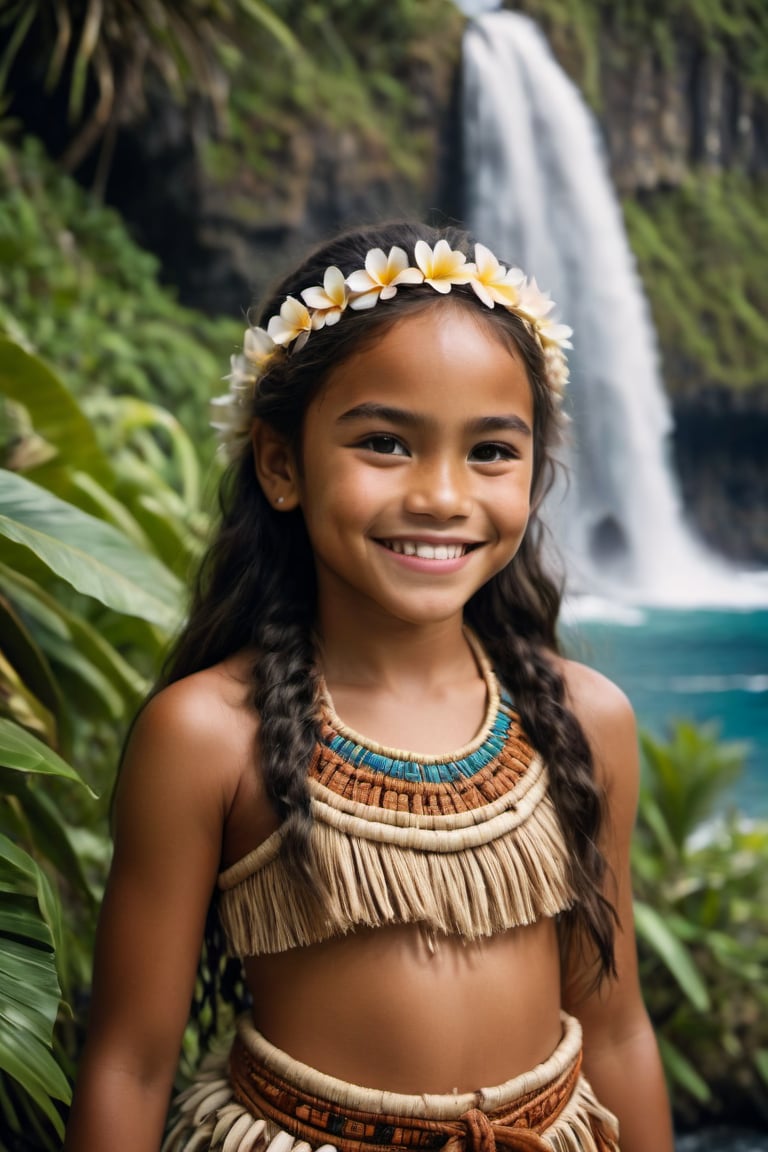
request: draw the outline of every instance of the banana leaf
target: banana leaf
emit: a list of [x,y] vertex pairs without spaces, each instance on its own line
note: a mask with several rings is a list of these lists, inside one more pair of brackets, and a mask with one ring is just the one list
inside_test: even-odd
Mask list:
[[90,596],[119,613],[142,618],[170,630],[177,625],[183,596],[181,584],[159,560],[137,548],[112,526],[90,516],[19,475],[0,469],[0,536],[5,538],[0,549],[0,560],[16,560],[11,566],[19,566],[18,548],[9,548],[8,541],[27,549],[52,572],[85,595]]

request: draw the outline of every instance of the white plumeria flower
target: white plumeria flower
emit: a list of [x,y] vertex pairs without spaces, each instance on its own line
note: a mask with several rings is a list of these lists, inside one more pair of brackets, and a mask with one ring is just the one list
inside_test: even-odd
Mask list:
[[573,347],[570,338],[573,334],[573,329],[567,325],[556,323],[549,317],[539,321],[536,325],[540,339],[544,348],[553,347],[564,349]]
[[518,300],[515,309],[521,316],[536,324],[547,316],[555,306],[548,293],[541,291],[534,276],[528,281],[520,284]]
[[245,332],[243,346],[243,355],[247,361],[255,367],[261,375],[268,360],[274,353],[277,346],[275,342],[265,329],[255,326],[249,326]]
[[477,243],[475,247],[474,272],[469,282],[478,297],[487,307],[493,308],[496,302],[509,307],[516,307],[519,297],[519,289],[525,279],[524,273],[517,267],[508,269],[498,261],[494,254],[484,245]]
[[387,256],[381,248],[371,249],[366,256],[364,269],[352,272],[346,281],[348,288],[354,295],[349,301],[350,308],[357,310],[370,309],[381,299],[385,301],[395,296],[398,286],[405,284],[417,284],[423,282],[424,274],[417,269],[409,266],[406,252],[398,246],[393,246]]
[[457,285],[470,283],[475,270],[472,264],[467,265],[465,254],[452,250],[446,239],[440,239],[433,249],[423,240],[416,241],[414,252],[416,261],[424,275],[424,280],[434,289],[443,294],[449,293],[453,284]]
[[512,310],[532,325],[543,349],[555,348],[561,351],[566,348],[573,348],[569,337],[574,333],[569,326],[557,323],[549,314],[555,306],[548,293],[541,292],[534,277],[530,281],[520,286],[518,304]]
[[285,347],[295,341],[293,352],[299,351],[305,344],[312,329],[312,320],[309,312],[303,303],[289,295],[281,306],[279,315],[271,318],[268,324],[268,334],[276,344]]
[[325,271],[323,287],[314,286],[302,291],[301,296],[308,308],[313,309],[311,319],[313,328],[318,329],[325,325],[331,326],[337,323],[348,302],[348,290],[342,273],[338,267],[332,265]]
[[475,244],[475,261],[470,263],[462,252],[454,251],[443,238],[432,248],[423,240],[417,242],[413,253],[418,267],[409,266],[407,252],[394,245],[387,256],[381,248],[370,249],[365,259],[365,268],[354,272],[345,279],[336,265],[325,270],[322,287],[316,285],[301,291],[302,301],[291,296],[285,299],[278,314],[269,320],[266,330],[252,325],[245,332],[242,353],[232,355],[228,394],[212,400],[212,425],[219,433],[219,438],[233,456],[247,441],[251,424],[252,399],[258,382],[278,348],[293,346],[293,352],[302,349],[312,331],[336,324],[345,308],[368,309],[395,296],[400,286],[426,282],[442,295],[450,292],[452,285],[470,284],[479,300],[489,309],[499,303],[530,326],[544,352],[546,379],[557,401],[561,398],[570,374],[564,350],[571,347],[572,329],[549,316],[555,304],[538,286],[534,277],[528,282],[519,267],[505,268],[485,245]]

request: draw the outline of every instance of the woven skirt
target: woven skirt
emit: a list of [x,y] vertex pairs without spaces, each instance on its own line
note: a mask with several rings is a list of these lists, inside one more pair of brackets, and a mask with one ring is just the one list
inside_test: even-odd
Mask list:
[[554,1053],[542,1064],[502,1085],[470,1093],[409,1095],[355,1086],[302,1065],[269,1043],[247,1020],[241,1021],[231,1051],[207,1060],[193,1084],[176,1099],[162,1152],[405,1152],[412,1149],[421,1152],[494,1152],[495,1148],[529,1152],[618,1152],[618,1124],[613,1114],[599,1104],[581,1071],[581,1027],[576,1019],[563,1014],[563,1036]]

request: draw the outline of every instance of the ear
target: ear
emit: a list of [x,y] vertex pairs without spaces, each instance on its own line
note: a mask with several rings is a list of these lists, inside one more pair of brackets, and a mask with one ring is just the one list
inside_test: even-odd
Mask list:
[[282,435],[268,424],[255,419],[251,434],[255,471],[261,487],[267,499],[277,511],[287,511],[295,509],[299,504],[300,491],[298,470],[294,451]]

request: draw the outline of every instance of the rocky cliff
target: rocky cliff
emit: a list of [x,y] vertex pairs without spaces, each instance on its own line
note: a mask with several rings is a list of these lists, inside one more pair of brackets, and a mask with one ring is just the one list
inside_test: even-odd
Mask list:
[[[740,317],[761,311],[768,232],[752,238],[748,218],[740,211],[756,185],[764,194],[768,157],[768,105],[760,85],[740,68],[738,56],[728,44],[707,42],[696,28],[671,30],[664,49],[618,33],[608,25],[599,36],[600,118],[614,178],[621,195],[653,220],[684,198],[688,206],[666,228],[667,254],[675,250],[679,265],[665,272],[670,289],[662,296],[655,278],[664,274],[661,254],[646,251],[641,227],[629,216],[630,232],[657,322],[665,377],[672,400],[675,428],[671,448],[685,506],[692,523],[707,543],[730,558],[745,563],[768,564],[768,468],[764,446],[768,441],[768,354],[765,325],[748,323],[738,332]],[[717,190],[725,189],[719,219],[711,212],[708,226],[700,227],[713,181]],[[698,300],[692,284],[710,278],[708,303]],[[691,351],[709,341],[709,348],[696,357]],[[745,349],[751,346],[757,355],[747,364]],[[724,348],[731,340],[736,347],[730,357]]]
[[[675,24],[658,5],[620,6],[600,0],[522,0],[513,6],[541,19],[558,57],[589,98],[599,118],[614,179],[626,205],[630,234],[659,330],[665,379],[673,402],[676,426],[672,447],[688,512],[707,542],[737,560],[768,564],[768,481],[762,447],[768,435],[768,298],[763,262],[768,249],[768,114],[763,43],[736,19],[716,24],[730,4],[713,5],[713,24],[702,23],[702,5],[678,4]],[[116,140],[106,197],[126,216],[140,241],[161,256],[165,273],[184,301],[212,312],[237,315],[309,244],[346,224],[399,215],[461,217],[461,148],[458,106],[462,20],[450,0],[428,0],[397,44],[369,38],[358,57],[316,91],[299,91],[301,76],[285,73],[264,95],[270,62],[266,56],[233,95],[229,132],[223,135],[201,104],[180,108],[168,98],[150,92],[145,117],[122,128]],[[47,107],[25,98],[22,83],[16,109],[32,130],[50,138]],[[92,173],[86,163],[79,174],[86,182]]]

